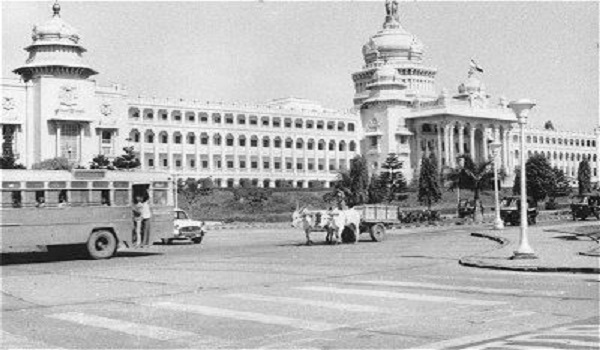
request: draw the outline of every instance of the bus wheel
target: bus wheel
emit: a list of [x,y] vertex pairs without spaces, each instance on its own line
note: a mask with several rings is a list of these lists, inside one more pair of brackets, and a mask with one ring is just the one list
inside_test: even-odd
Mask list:
[[105,259],[109,258],[113,256],[115,252],[117,247],[117,243],[115,237],[110,231],[104,230],[93,231],[87,243],[87,251],[90,257],[95,260],[100,259]]

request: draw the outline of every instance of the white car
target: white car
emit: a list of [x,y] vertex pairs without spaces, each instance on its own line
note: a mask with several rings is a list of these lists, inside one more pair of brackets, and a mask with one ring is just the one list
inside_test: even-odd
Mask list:
[[174,226],[173,237],[162,239],[163,244],[170,244],[174,240],[190,240],[194,243],[198,244],[201,243],[205,234],[205,224],[204,222],[191,219],[187,213],[179,208],[174,208]]

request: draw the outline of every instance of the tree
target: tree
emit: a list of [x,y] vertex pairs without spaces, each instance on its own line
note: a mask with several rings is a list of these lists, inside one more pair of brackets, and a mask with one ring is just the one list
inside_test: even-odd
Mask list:
[[32,165],[32,169],[41,170],[66,170],[70,171],[73,167],[73,165],[67,158],[61,157],[57,157],[55,158],[47,159]]
[[434,163],[435,159],[429,157],[423,156],[421,163],[421,169],[419,177],[419,185],[418,198],[419,202],[427,205],[430,211],[432,204],[438,202],[442,197],[438,179],[437,167]]
[[[475,202],[475,208],[481,208],[481,211],[475,210],[474,219],[477,223],[482,220],[482,213],[483,207],[481,203],[480,196],[481,191],[493,188],[494,179],[493,162],[491,161],[485,161],[477,163],[474,162],[469,154],[464,154],[459,157],[463,164],[461,167],[451,170],[447,178],[450,182],[449,189],[459,188],[473,191],[473,198]],[[499,176],[500,180],[504,175],[500,172]]]
[[579,195],[591,192],[591,170],[588,159],[585,156],[579,164],[578,171],[578,185]]
[[118,169],[133,169],[137,168],[141,165],[139,160],[134,153],[134,147],[133,146],[129,147],[124,147],[123,150],[125,154],[119,157],[114,160],[113,165]]
[[339,171],[333,190],[322,197],[327,202],[334,202],[340,207],[344,202],[346,206],[351,207],[369,202],[369,195],[368,191],[369,185],[369,177],[366,159],[360,155],[356,155],[350,162],[350,169]]
[[389,203],[396,198],[398,194],[404,192],[407,186],[407,183],[401,170],[402,166],[401,162],[398,160],[398,156],[394,153],[390,153],[382,165],[382,170],[379,176],[379,183],[374,190],[385,189],[385,195],[384,197]]
[[[555,172],[553,170],[549,162],[543,154],[535,154],[526,161],[526,185],[527,195],[531,197],[536,203],[543,200],[555,190],[556,184]],[[520,194],[520,170],[517,171],[515,178],[515,182],[513,188],[513,193],[516,195]]]
[[113,170],[114,168],[111,163],[110,159],[106,157],[106,156],[102,154],[98,154],[97,156],[92,159],[90,166],[91,169],[106,169]]
[[22,164],[16,163],[16,160],[13,153],[11,152],[8,154],[6,154],[2,157],[0,157],[0,169],[24,169],[26,168]]
[[197,181],[197,185],[199,192],[201,196],[207,196],[213,193],[214,189],[214,184],[211,177],[206,177],[208,178],[202,178]]
[[554,131],[555,129],[553,124],[552,121],[549,120],[545,122],[544,127],[545,130],[550,130]]
[[554,175],[554,187],[550,195],[553,198],[560,196],[566,196],[570,194],[571,190],[570,183],[568,178],[563,170],[555,166],[553,169]]
[[388,194],[388,190],[382,182],[379,176],[373,175],[370,181],[368,191],[368,204],[374,204],[381,203],[385,199]]

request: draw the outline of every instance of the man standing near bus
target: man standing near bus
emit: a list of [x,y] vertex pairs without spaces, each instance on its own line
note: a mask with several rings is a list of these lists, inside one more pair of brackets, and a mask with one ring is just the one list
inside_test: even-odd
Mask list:
[[141,215],[142,223],[141,221],[142,237],[142,247],[147,247],[151,244],[150,237],[150,220],[152,215],[149,203],[149,197],[150,196],[146,195],[143,200],[141,204]]

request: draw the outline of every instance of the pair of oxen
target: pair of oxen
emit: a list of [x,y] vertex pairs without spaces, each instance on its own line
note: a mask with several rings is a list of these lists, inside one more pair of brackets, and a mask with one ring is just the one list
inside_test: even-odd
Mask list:
[[[353,231],[355,242],[358,242],[360,233],[360,223],[361,217],[359,212],[353,208],[344,210],[335,208],[328,210],[310,210],[305,206],[296,208],[292,215],[292,227],[301,228],[305,233],[307,246],[313,243],[310,237],[311,232],[322,231],[327,232],[326,241],[336,244],[341,242],[342,233],[345,228],[349,228]],[[335,234],[335,241],[332,240]]]

